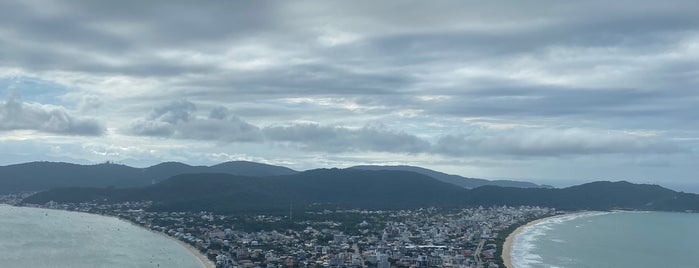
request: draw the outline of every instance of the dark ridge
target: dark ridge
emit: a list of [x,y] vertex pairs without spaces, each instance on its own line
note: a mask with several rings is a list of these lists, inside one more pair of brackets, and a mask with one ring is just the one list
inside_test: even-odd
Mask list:
[[90,165],[83,165],[55,162],[34,162],[4,166],[0,166],[0,194],[27,191],[38,191],[55,188],[76,187],[110,187],[121,188],[144,187],[177,175],[195,173],[221,173],[259,177],[294,174],[298,172],[285,167],[241,161],[222,163],[211,167],[203,166],[192,166],[177,162],[167,162],[145,168],[136,168],[107,162],[102,164]]
[[298,173],[298,171],[285,167],[246,161],[231,161],[215,165],[210,167],[210,172],[216,172],[246,176],[265,177],[270,176],[289,175]]
[[24,203],[41,204],[51,201],[62,203],[75,202],[96,202],[107,203],[149,200],[154,202],[153,211],[205,211],[228,212],[255,211],[285,211],[292,205],[311,209],[334,208],[405,209],[436,206],[441,207],[491,206],[498,205],[518,206],[523,205],[550,207],[563,210],[610,210],[614,209],[680,211],[699,211],[699,195],[676,192],[656,185],[636,184],[625,182],[596,182],[560,189],[484,186],[469,190],[415,172],[382,170],[336,169],[318,169],[295,174],[270,177],[252,177],[209,173],[180,175],[144,188],[117,189],[91,188],[63,188],[38,193],[25,199]]
[[429,176],[443,182],[450,183],[461,187],[470,189],[482,186],[489,185],[507,187],[530,188],[552,188],[551,186],[545,185],[538,185],[534,183],[522,181],[502,180],[488,180],[475,178],[471,178],[448,174],[420,167],[399,165],[395,166],[366,165],[352,166],[350,169],[375,170],[397,170],[414,172]]

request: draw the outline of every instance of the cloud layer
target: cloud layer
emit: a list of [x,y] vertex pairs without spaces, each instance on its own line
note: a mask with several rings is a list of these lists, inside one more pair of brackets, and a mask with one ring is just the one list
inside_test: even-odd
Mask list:
[[[38,1],[1,1],[0,13],[0,95],[21,94],[25,101],[11,98],[1,103],[0,147],[24,138],[34,140],[37,157],[60,146],[56,154],[75,159],[127,159],[135,163],[151,163],[163,160],[194,162],[238,158],[288,164],[300,169],[322,166],[379,163],[424,165],[470,176],[497,177],[520,176],[558,178],[570,173],[604,177],[608,173],[627,180],[643,175],[696,180],[693,163],[699,160],[699,90],[699,18],[695,1],[679,0],[661,3],[643,0],[562,2],[558,1],[525,1],[504,5],[475,1],[394,1],[194,2],[184,1],[152,2]],[[18,137],[15,130],[30,130],[30,137]],[[591,167],[599,173],[584,173]]]
[[297,123],[280,126],[255,126],[231,114],[229,110],[223,107],[217,107],[211,110],[207,117],[197,116],[197,106],[192,102],[180,100],[152,110],[148,117],[134,121],[128,133],[134,135],[222,142],[272,142],[286,144],[304,151],[316,151],[332,153],[353,152],[384,152],[418,154],[436,154],[459,157],[485,155],[539,156],[555,157],[565,155],[624,154],[669,154],[687,152],[687,148],[681,148],[677,144],[652,136],[646,136],[633,133],[588,130],[577,128],[556,129],[546,128],[520,128],[501,131],[484,128],[473,128],[469,132],[437,136],[435,142],[405,132],[391,130],[384,127],[361,127],[325,126],[313,123]]

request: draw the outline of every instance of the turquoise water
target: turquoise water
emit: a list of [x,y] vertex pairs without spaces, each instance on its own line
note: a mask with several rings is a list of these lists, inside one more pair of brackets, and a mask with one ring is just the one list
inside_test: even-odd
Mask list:
[[654,212],[602,212],[596,213],[575,214],[551,218],[525,228],[514,239],[511,251],[512,264],[516,268],[544,268],[563,267],[567,268],[608,267],[621,268],[680,267],[695,268],[699,267],[699,214]]
[[8,206],[0,205],[0,267],[31,267],[35,268],[52,267],[90,268],[101,267],[194,267],[199,268],[203,266],[197,258],[177,242],[115,218],[89,214],[73,212]]

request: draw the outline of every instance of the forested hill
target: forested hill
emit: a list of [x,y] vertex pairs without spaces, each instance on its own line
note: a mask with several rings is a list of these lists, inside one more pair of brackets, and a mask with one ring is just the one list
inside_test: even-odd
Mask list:
[[438,180],[466,188],[472,189],[477,187],[489,185],[505,187],[532,188],[554,188],[547,185],[539,185],[531,182],[507,180],[489,180],[476,178],[472,178],[449,174],[433,170],[420,167],[400,165],[393,166],[375,165],[360,165],[358,166],[349,167],[352,169],[371,170],[394,170],[415,172],[432,177]]
[[[90,165],[84,165],[56,162],[34,162],[4,166],[0,166],[0,194],[27,191],[40,191],[54,188],[75,187],[112,187],[119,188],[142,187],[158,182],[177,175],[197,173],[218,173],[256,177],[264,177],[295,174],[299,172],[286,167],[246,161],[232,161],[210,166],[193,166],[177,162],[166,162],[144,168],[137,168],[119,164],[109,163]],[[506,181],[492,181],[481,179],[467,178],[418,167],[400,166],[356,166],[351,169],[382,170],[398,170],[414,172],[429,176],[441,181],[468,188],[473,188],[485,185],[490,185],[520,187],[541,187],[530,182]]]
[[112,187],[121,188],[146,186],[179,174],[211,172],[251,176],[269,176],[294,174],[298,172],[284,167],[244,161],[234,161],[211,166],[192,166],[176,162],[167,162],[145,168],[136,168],[118,164],[107,163],[92,165],[83,165],[55,162],[34,162],[4,166],[0,166],[0,193],[9,193],[23,191],[37,191],[60,187]]
[[308,205],[312,204],[347,207],[367,207],[388,209],[395,208],[409,208],[423,206],[446,206],[458,204],[463,195],[463,188],[437,181],[430,177],[412,172],[390,171],[372,171],[329,169],[318,169],[292,175],[271,177],[250,177],[221,174],[192,174],[180,175],[148,187],[127,189],[81,188],[61,188],[39,193],[25,200],[29,203],[44,203],[49,201],[66,202],[82,202],[95,200],[109,202],[148,200],[156,201],[161,209],[172,210],[246,210],[288,208],[289,204]]
[[354,208],[399,209],[435,206],[442,207],[451,207],[503,205],[531,205],[552,207],[567,210],[591,209],[596,210],[624,209],[682,211],[690,210],[699,211],[699,195],[677,192],[654,185],[634,184],[626,182],[595,182],[561,189],[523,188],[489,186],[467,189],[439,181],[431,177],[412,172],[383,170],[329,169],[319,169],[288,175],[269,177],[250,177],[221,174],[192,174],[180,175],[145,188],[120,189],[108,188],[62,188],[39,193],[26,199],[26,203],[42,204],[51,201],[62,203],[69,202],[103,202],[108,203],[128,201],[150,200],[155,202],[154,210],[171,211],[208,211],[227,212],[250,211],[285,211],[291,203],[298,207],[315,208]]
[[470,196],[470,203],[477,205],[533,205],[551,207],[564,210],[602,210],[621,209],[644,210],[681,211],[699,211],[699,195],[695,194],[678,192],[656,185],[636,184],[624,181],[613,182],[605,181],[598,181],[560,189],[538,189],[530,188],[526,189],[488,186],[480,187],[472,190]]

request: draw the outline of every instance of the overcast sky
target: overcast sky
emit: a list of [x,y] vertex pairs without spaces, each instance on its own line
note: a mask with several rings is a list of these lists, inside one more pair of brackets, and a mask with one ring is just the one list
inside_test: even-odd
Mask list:
[[330,1],[21,1],[0,1],[0,165],[40,160],[91,163],[111,161],[143,167],[167,160],[206,165],[233,160],[246,160],[287,166],[299,170],[367,164],[396,164],[415,165],[470,177],[523,179],[563,186],[591,180],[625,180],[699,191],[699,1],[676,1]]

